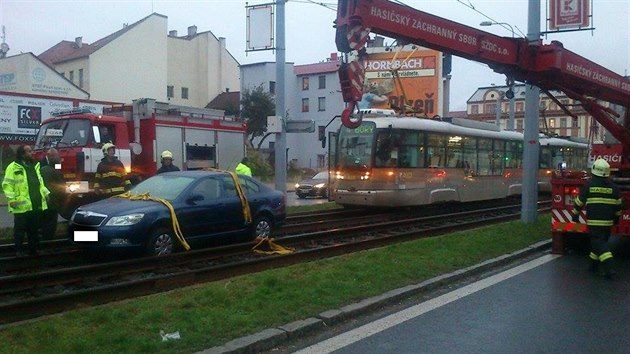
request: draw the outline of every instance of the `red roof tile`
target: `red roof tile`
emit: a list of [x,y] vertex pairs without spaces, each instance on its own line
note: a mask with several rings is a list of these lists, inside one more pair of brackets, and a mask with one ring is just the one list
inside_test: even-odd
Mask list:
[[337,71],[341,63],[340,61],[327,61],[325,62],[317,63],[313,64],[299,65],[294,66],[294,73],[298,76],[303,75],[320,74],[333,72]]

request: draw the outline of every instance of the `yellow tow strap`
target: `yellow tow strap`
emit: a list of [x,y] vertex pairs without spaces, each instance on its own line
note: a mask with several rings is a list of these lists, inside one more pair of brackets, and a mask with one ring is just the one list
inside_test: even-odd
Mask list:
[[129,192],[125,192],[125,193],[117,195],[114,197],[123,198],[130,200],[155,201],[164,204],[168,208],[171,216],[172,224],[173,229],[177,238],[186,251],[190,250],[190,247],[186,241],[180,228],[178,220],[173,207],[171,203],[167,199],[151,197],[148,192],[141,194],[133,194]]
[[[257,243],[252,249],[255,253],[264,254],[278,254],[282,255],[289,254],[295,251],[295,248],[285,247],[281,246],[275,243],[273,238],[263,237],[265,238],[258,238]],[[258,249],[265,246],[269,248],[264,250],[262,249]]]

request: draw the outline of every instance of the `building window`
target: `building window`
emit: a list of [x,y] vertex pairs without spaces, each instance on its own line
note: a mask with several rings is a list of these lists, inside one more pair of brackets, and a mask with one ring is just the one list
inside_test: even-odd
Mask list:
[[275,94],[276,88],[276,82],[274,81],[269,81],[269,91],[271,94]]
[[324,75],[320,75],[318,78],[319,85],[319,89],[325,89],[326,87],[326,76]]
[[309,77],[302,77],[302,90],[309,90]]
[[324,97],[319,97],[318,100],[318,111],[325,111],[326,109],[326,98]]
[[572,126],[573,128],[577,128],[579,127],[578,123],[578,119],[574,118],[572,118]]
[[72,82],[74,82],[74,71],[70,71],[69,74],[69,80]]
[[522,102],[516,102],[516,103],[515,107],[517,112],[522,112],[524,109],[524,103]]
[[82,88],[84,84],[84,73],[83,69],[79,69],[79,87],[81,87]]
[[496,113],[496,109],[497,107],[496,103],[486,103],[484,106],[484,113],[488,114],[492,113]]
[[187,87],[182,87],[181,91],[181,95],[182,99],[188,99],[189,97],[189,91]]
[[318,154],[317,157],[317,162],[318,168],[327,168],[326,160],[326,156],[328,155],[322,154]]
[[479,106],[477,105],[471,105],[471,114],[479,114]]
[[309,112],[309,99],[307,98],[303,98],[302,101],[302,112]]
[[523,120],[521,119],[519,119],[516,121],[517,125],[517,130],[522,131],[523,129]]
[[174,97],[174,86],[170,85],[168,86],[167,87],[167,97],[170,98]]
[[566,128],[567,126],[567,119],[565,118],[560,118],[560,128]]
[[556,119],[552,118],[550,119],[549,120],[549,128],[554,128],[556,127],[555,120]]

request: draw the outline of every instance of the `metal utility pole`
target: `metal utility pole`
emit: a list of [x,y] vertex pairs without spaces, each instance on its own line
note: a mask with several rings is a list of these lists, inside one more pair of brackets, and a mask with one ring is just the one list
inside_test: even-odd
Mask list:
[[[532,85],[526,85],[525,112],[523,164],[523,178],[522,201],[521,221],[526,224],[534,223],[537,218],[538,176],[539,154],[539,134],[538,130],[540,89]],[[527,38],[530,44],[534,44],[540,40],[540,0],[529,0],[528,5],[528,34]]]
[[281,131],[275,135],[275,186],[276,190],[286,192],[287,188],[287,163],[286,140],[285,93],[285,0],[276,0],[276,79],[275,110],[281,126]]

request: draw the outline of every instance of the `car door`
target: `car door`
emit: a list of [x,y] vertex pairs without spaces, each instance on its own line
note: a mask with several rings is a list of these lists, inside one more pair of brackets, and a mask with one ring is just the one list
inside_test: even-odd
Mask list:
[[223,212],[219,198],[221,194],[221,180],[216,176],[210,176],[199,180],[187,193],[184,197],[184,206],[177,211],[180,227],[187,240],[192,241],[198,241],[210,235],[220,233],[223,216]]
[[224,232],[237,233],[241,233],[245,231],[248,226],[245,221],[242,203],[235,187],[234,180],[231,175],[224,175],[220,177],[222,184],[222,193],[220,197],[220,201],[224,212],[223,218],[224,224],[222,225]]

